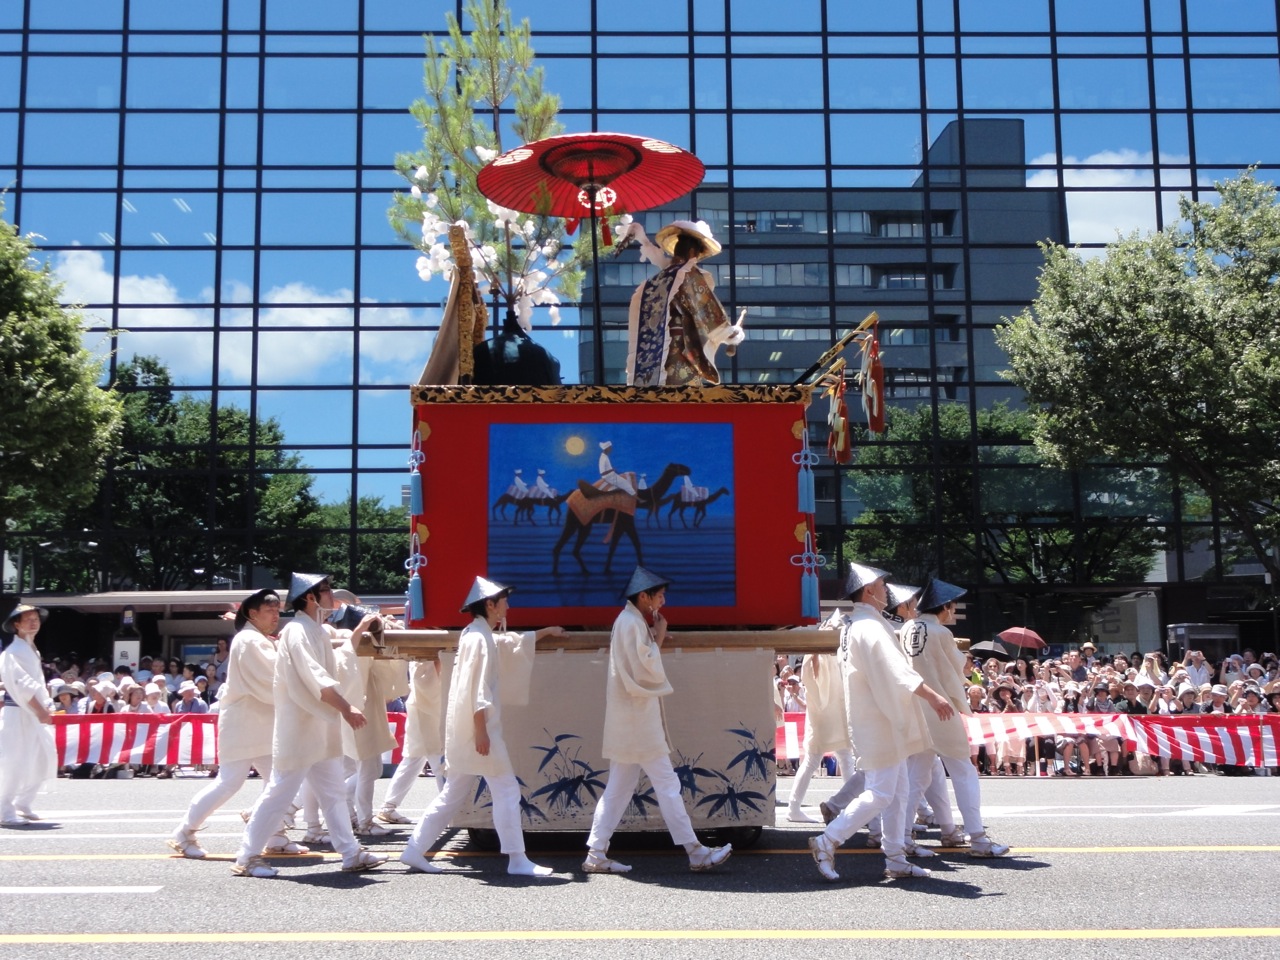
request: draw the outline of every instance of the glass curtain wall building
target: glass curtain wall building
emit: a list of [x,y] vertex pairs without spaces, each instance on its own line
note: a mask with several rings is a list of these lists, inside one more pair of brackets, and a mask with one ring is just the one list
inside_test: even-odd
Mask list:
[[[912,414],[919,429],[860,444],[852,467],[824,469],[821,526],[833,582],[847,548],[917,578],[930,572],[977,587],[974,631],[1053,609],[1057,597],[1092,589],[1161,591],[1168,621],[1229,613],[1230,588],[1186,586],[1231,578],[1230,545],[1214,512],[1151,464],[1108,464],[1073,475],[1046,474],[1026,442],[990,424],[1000,401],[1017,410],[991,331],[1033,297],[1042,239],[1098,248],[1118,232],[1159,229],[1174,217],[1179,193],[1210,197],[1214,181],[1256,163],[1267,180],[1280,162],[1280,60],[1274,0],[894,0],[876,5],[832,0],[658,0],[636,5],[603,0],[517,1],[567,129],[633,132],[687,146],[708,165],[705,185],[669,210],[644,214],[651,232],[673,215],[706,219],[727,247],[713,264],[728,309],[748,308],[749,343],[724,368],[736,382],[787,382],[870,309],[880,313],[890,407]],[[398,507],[407,461],[407,390],[429,353],[446,288],[417,279],[415,257],[387,225],[396,156],[421,142],[407,105],[421,94],[423,33],[440,33],[459,2],[369,0],[12,0],[0,7],[0,181],[8,185],[4,216],[39,240],[68,293],[92,318],[91,343],[113,335],[112,375],[137,355],[161,359],[178,395],[206,405],[210,417],[242,410],[258,428],[237,440],[250,453],[234,470],[307,474],[320,501],[348,505],[347,522],[302,530],[264,526],[253,489],[230,517],[217,499],[223,477],[194,444],[189,471],[210,476],[189,527],[197,542],[230,541],[191,562],[191,578],[244,580],[264,537],[281,536],[358,553],[361,522],[351,504],[368,497]],[[624,301],[645,271],[626,253],[602,267],[607,380],[621,380]],[[536,317],[537,337],[560,357],[566,382],[590,379],[589,311],[566,310],[559,327]],[[1089,566],[1090,535],[1136,530],[1138,553],[1168,561]],[[99,548],[137,535],[105,514],[76,533]],[[24,531],[31,552],[69,532],[50,528]],[[123,572],[103,563],[98,584],[121,584]]]

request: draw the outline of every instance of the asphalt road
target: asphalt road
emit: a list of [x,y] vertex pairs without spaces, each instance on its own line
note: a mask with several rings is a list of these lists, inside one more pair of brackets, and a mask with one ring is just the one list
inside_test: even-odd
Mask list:
[[[0,830],[0,958],[250,958],[270,954],[274,959],[422,957],[483,958],[675,957],[726,958],[975,957],[1134,958],[1182,956],[1280,957],[1280,910],[1275,893],[1280,850],[1280,779],[1199,776],[1161,779],[984,780],[984,814],[992,835],[1016,848],[1009,860],[981,861],[953,851],[927,862],[936,872],[929,880],[884,881],[882,856],[853,837],[837,864],[845,879],[834,885],[820,880],[804,842],[817,828],[788,822],[780,805],[777,825],[715,873],[692,874],[664,834],[616,840],[613,853],[635,867],[629,876],[581,875],[583,835],[530,835],[530,854],[559,871],[547,881],[508,878],[504,859],[456,835],[445,847],[454,854],[445,876],[410,875],[395,859],[403,840],[369,844],[393,854],[393,862],[370,874],[344,875],[331,855],[278,859],[279,879],[234,878],[227,867],[240,835],[238,811],[256,796],[258,780],[215,816],[201,836],[211,859],[187,862],[170,854],[163,841],[204,780],[56,781],[39,805],[48,823]],[[434,795],[434,781],[423,779],[411,794],[406,812],[415,817]],[[832,793],[836,780],[816,779],[807,798],[814,804]],[[779,801],[788,796],[790,779],[779,780]]]

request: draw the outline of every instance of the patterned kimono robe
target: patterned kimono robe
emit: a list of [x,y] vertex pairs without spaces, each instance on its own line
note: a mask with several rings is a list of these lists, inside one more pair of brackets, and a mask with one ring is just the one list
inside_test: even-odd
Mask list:
[[717,384],[721,381],[713,359],[719,346],[733,336],[734,328],[724,308],[714,294],[711,275],[691,261],[673,263],[639,286],[632,297],[629,313],[629,345],[627,383],[634,386],[677,385],[706,382]]

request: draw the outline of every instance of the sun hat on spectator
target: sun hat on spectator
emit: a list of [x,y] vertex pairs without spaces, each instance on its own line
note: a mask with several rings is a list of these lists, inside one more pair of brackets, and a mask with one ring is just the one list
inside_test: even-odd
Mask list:
[[1144,677],[1136,679],[1135,684],[1138,689],[1146,688],[1155,690],[1156,686],[1155,683],[1148,678]]
[[1080,687],[1073,681],[1068,681],[1063,687],[1063,692],[1064,696],[1070,694],[1080,694]]
[[131,688],[139,686],[139,684],[129,676],[125,676],[121,680],[118,686],[118,690],[122,695],[127,693]]
[[56,699],[64,690],[67,685],[64,681],[58,678],[54,678],[48,682],[48,686],[51,697]]
[[1211,688],[1211,693],[1215,696],[1219,696],[1226,697],[1228,694],[1228,690],[1226,686],[1222,684],[1214,684]]
[[98,683],[107,682],[114,682],[114,674],[107,672],[101,672],[95,678]]
[[1080,649],[1082,652],[1086,650],[1096,650],[1095,645],[1090,641],[1086,641],[1080,645]]
[[145,688],[145,692],[148,696],[153,693],[159,695],[165,695],[167,691],[165,687],[159,684],[153,683],[148,683]]
[[99,681],[88,689],[94,692],[106,699],[114,698],[118,692],[115,684],[109,681]]
[[184,680],[179,686],[177,692],[180,694],[189,690],[193,692],[199,692],[195,681],[191,680]]
[[86,694],[86,688],[84,683],[80,680],[76,680],[66,684],[65,692],[70,692],[77,697],[84,697]]
[[1265,675],[1266,672],[1261,663],[1255,662],[1246,666],[1244,671],[1247,676],[1252,671],[1256,670],[1259,675]]
[[1185,694],[1189,693],[1193,695],[1197,693],[1197,689],[1189,683],[1184,682],[1178,686],[1176,693],[1180,697]]

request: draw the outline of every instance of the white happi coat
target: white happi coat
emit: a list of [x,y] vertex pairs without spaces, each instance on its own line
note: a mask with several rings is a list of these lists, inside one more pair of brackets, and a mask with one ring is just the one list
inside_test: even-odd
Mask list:
[[45,780],[56,778],[56,752],[52,726],[41,723],[29,704],[31,700],[48,705],[48,696],[39,654],[31,641],[16,635],[0,655],[0,680],[8,697],[18,704],[0,707],[0,787],[10,800],[40,786]]
[[[839,659],[834,655],[821,655],[809,654],[804,657],[802,673],[806,694],[804,750],[807,756],[852,749],[846,713],[844,684]],[[818,662],[818,673],[814,674],[812,664]]]
[[947,698],[957,713],[950,719],[943,722],[931,709],[922,711],[936,751],[949,758],[967,761],[970,755],[970,747],[962,714],[972,713],[962,676],[965,664],[964,656],[956,646],[953,635],[947,627],[941,624],[935,614],[926,613],[903,625],[900,631],[901,644],[913,667],[927,685]]
[[341,756],[343,752],[342,719],[338,711],[320,700],[321,692],[326,688],[339,688],[338,667],[331,635],[320,623],[300,612],[283,627],[278,640],[273,692],[275,704],[272,751],[274,768],[281,770],[306,769],[320,761]]
[[404,674],[404,663],[389,660],[379,661],[369,657],[356,657],[356,671],[361,680],[360,700],[356,701],[366,718],[367,724],[359,730],[353,731],[356,750],[356,758],[362,760],[394,750],[396,746],[396,740],[390,728],[386,706],[387,702],[407,693],[407,680],[401,679]]
[[439,661],[420,661],[413,664],[410,693],[406,706],[406,722],[404,755],[411,757],[431,757],[441,755],[444,751],[444,737],[442,683]]
[[276,655],[276,642],[249,624],[233,638],[227,663],[227,679],[218,705],[218,757],[224,761],[245,761],[271,756],[275,710],[273,689]]
[[641,763],[671,753],[660,699],[673,691],[664,671],[660,649],[646,620],[634,604],[629,601],[614,622],[611,633],[602,754],[604,758],[621,763]]
[[[519,676],[507,676],[520,673],[515,662],[508,667],[507,658],[526,662],[531,672],[535,634],[506,633],[495,636],[485,619],[477,617],[461,633],[449,688],[445,730],[445,776],[473,774],[483,776],[515,774],[503,737],[501,703],[515,703],[521,698]],[[489,755],[483,756],[476,751],[474,714],[485,710],[486,728],[490,743]],[[501,653],[508,654],[500,665]]]
[[877,610],[868,603],[854,603],[849,623],[842,632],[839,656],[845,688],[847,713],[851,737],[856,747],[863,769],[870,771],[889,767],[932,746],[919,700],[913,693],[923,681],[905,660],[896,635]]

